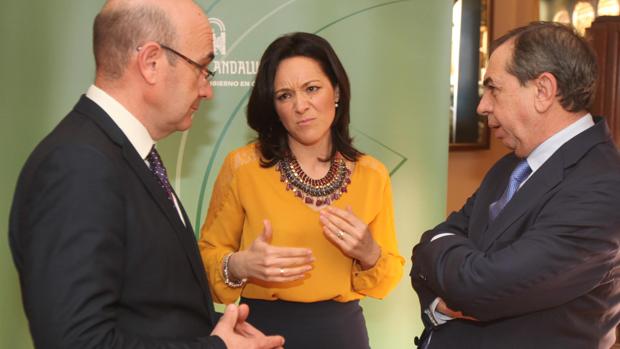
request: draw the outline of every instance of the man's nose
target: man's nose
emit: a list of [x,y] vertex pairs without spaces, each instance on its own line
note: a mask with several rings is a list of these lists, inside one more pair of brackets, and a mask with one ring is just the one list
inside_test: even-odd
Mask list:
[[202,98],[209,100],[213,97],[213,88],[210,82],[211,81],[205,81],[199,88],[199,96]]
[[477,107],[477,112],[478,114],[488,116],[491,112],[492,105],[491,104],[488,96],[488,92],[485,91],[482,96]]

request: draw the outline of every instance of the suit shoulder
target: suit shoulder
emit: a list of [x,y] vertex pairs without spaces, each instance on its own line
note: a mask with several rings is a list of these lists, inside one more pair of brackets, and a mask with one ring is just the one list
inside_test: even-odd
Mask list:
[[30,166],[35,166],[51,156],[55,156],[58,160],[62,160],[65,155],[68,161],[73,156],[79,156],[79,153],[96,153],[110,159],[112,153],[119,153],[119,147],[114,145],[98,127],[90,120],[82,115],[72,112],[62,119],[54,129],[36,145],[27,160],[25,167]]
[[[75,146],[90,146],[103,150],[114,145],[114,144],[104,131],[99,128],[91,119],[80,113],[73,111],[63,118],[59,123],[39,144],[35,149],[35,152],[50,150],[60,146],[64,146],[68,147]],[[111,149],[118,149],[118,147],[114,147]]]
[[584,154],[575,164],[567,167],[566,172],[567,179],[572,183],[577,182],[582,183],[605,182],[612,186],[618,186],[620,183],[620,155],[616,147],[611,142],[597,145]]
[[611,141],[599,145],[594,148],[598,151],[592,152],[590,156],[592,162],[597,163],[606,168],[610,171],[620,176],[620,153],[618,149]]

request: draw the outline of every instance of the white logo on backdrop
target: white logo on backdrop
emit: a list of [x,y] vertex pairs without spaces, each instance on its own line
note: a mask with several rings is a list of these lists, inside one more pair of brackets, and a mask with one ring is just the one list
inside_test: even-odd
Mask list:
[[[211,83],[212,86],[219,87],[250,87],[254,85],[254,77],[257,72],[259,63],[258,60],[227,60],[227,55],[233,52],[227,50],[227,44],[226,27],[223,20],[213,17],[208,19],[213,29],[213,39],[214,51],[216,58],[212,64],[213,68],[217,73],[216,77]],[[230,46],[234,49],[235,45]]]
[[225,26],[223,21],[218,18],[209,18],[209,22],[211,23],[213,30],[213,38],[214,50],[216,55],[226,55],[226,31]]

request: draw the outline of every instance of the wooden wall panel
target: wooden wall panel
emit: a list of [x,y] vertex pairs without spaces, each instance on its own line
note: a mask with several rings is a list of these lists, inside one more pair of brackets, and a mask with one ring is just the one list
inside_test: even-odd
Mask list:
[[620,146],[620,16],[600,16],[593,23],[591,27],[587,31],[587,35],[598,57],[599,71],[598,83],[596,97],[592,109],[592,114],[605,116],[617,146]]

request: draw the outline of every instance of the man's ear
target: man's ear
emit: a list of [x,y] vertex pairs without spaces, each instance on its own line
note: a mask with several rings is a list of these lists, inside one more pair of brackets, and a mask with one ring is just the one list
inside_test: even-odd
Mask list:
[[158,76],[161,70],[162,59],[165,55],[162,48],[157,44],[153,42],[149,42],[138,48],[137,61],[139,71],[144,79],[149,84],[154,84],[158,81]]
[[544,72],[537,77],[533,82],[535,89],[535,106],[536,110],[540,113],[544,113],[556,102],[558,89],[557,86],[557,81],[554,75],[548,72]]

